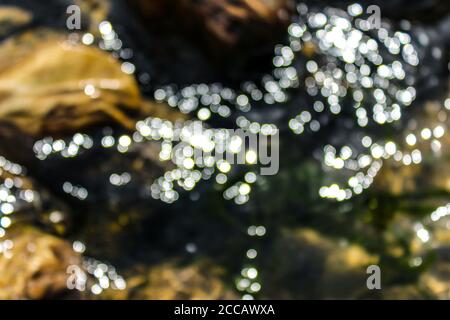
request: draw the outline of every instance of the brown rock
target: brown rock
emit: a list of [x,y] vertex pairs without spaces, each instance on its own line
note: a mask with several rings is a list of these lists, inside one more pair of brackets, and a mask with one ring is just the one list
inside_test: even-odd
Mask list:
[[170,300],[177,299],[192,299],[196,300],[207,299],[235,299],[237,298],[231,289],[228,289],[220,278],[221,274],[220,268],[203,263],[198,263],[186,266],[181,266],[171,263],[166,263],[151,267],[142,267],[132,272],[133,276],[127,277],[127,289],[124,291],[109,291],[102,298],[119,299]]
[[32,14],[29,12],[15,7],[7,6],[2,6],[0,9],[0,37],[15,29],[31,22],[32,18]]
[[[50,193],[32,177],[25,175],[26,171],[23,167],[18,171],[7,170],[8,166],[0,167],[0,185],[4,185],[7,179],[14,181],[16,187],[11,191],[11,195],[15,197],[14,210],[11,219],[14,226],[17,223],[22,225],[30,223],[36,223],[44,227],[49,231],[62,236],[68,230],[71,221],[68,213],[70,211],[66,204],[65,204]],[[28,200],[23,199],[22,192],[32,192],[33,198]],[[12,165],[16,167],[17,163]],[[6,163],[10,163],[8,159]],[[2,239],[0,236],[0,244]],[[0,219],[2,215],[0,212]]]
[[31,32],[27,32],[11,38],[0,45],[0,140],[0,152],[13,160],[28,166],[33,158],[32,147],[35,140],[46,135],[59,137],[81,131],[95,126],[114,125],[130,130],[134,129],[135,121],[150,115],[171,120],[183,118],[180,113],[165,105],[147,101],[142,98],[135,77],[122,72],[120,62],[108,54],[95,47],[90,47],[68,41],[66,36],[46,30],[38,30]]
[[281,22],[282,12],[286,5],[286,1],[282,0],[252,0],[230,1],[222,1],[218,0],[212,1],[197,1],[183,0],[179,2],[180,10],[191,13],[193,15],[187,14],[185,17],[191,16],[197,19],[207,31],[212,34],[214,38],[227,44],[234,45],[244,40],[255,36],[259,37],[263,36],[266,37],[274,30],[270,30]]
[[157,21],[173,18],[178,30],[188,31],[197,41],[207,41],[208,47],[218,53],[225,48],[232,48],[238,46],[251,46],[263,42],[271,42],[279,34],[289,17],[288,0],[196,0],[155,0],[151,1],[139,0],[132,0],[131,4],[142,17],[147,24],[152,25]]
[[69,265],[80,265],[80,258],[72,249],[69,243],[53,236],[42,233],[33,229],[23,229],[14,231],[9,234],[9,239],[12,241],[13,245],[8,254],[4,254],[0,255],[0,293],[0,299],[41,299],[64,298],[75,298],[77,294],[73,291],[69,291],[66,286],[67,278],[66,270]]
[[347,299],[356,298],[368,291],[366,287],[366,269],[368,265],[377,263],[378,257],[370,254],[361,247],[355,244],[342,243],[310,229],[299,229],[297,230],[286,230],[276,242],[268,257],[269,261],[262,271],[265,298],[274,299]]
[[[405,150],[410,153],[415,149],[421,150],[422,157],[422,161],[417,164],[406,166],[393,160],[385,161],[383,165],[383,169],[375,179],[374,189],[383,193],[388,192],[395,196],[410,196],[412,200],[416,195],[429,193],[434,194],[445,193],[450,191],[450,175],[445,173],[450,172],[450,161],[444,160],[450,158],[450,151],[444,147],[450,144],[450,135],[446,134],[438,140],[441,146],[438,150],[432,150],[430,140],[420,139],[420,129],[425,128],[429,128],[433,129],[442,124],[448,121],[446,113],[442,111],[442,107],[439,102],[431,101],[427,101],[420,110],[415,111],[415,120],[410,125],[408,129],[418,137],[417,142],[414,146],[406,146]],[[404,138],[399,136],[399,140]]]
[[402,286],[396,286],[389,288],[383,289],[382,292],[382,298],[385,300],[422,300],[425,298],[423,294],[417,286],[413,285],[406,285]]
[[125,74],[121,70],[119,62],[98,49],[69,43],[56,35],[47,36],[44,40],[24,44],[25,39],[32,35],[23,35],[18,39],[11,39],[0,48],[0,60],[9,63],[3,63],[0,67],[0,117],[1,121],[12,123],[28,134],[34,136],[59,133],[77,130],[103,122],[116,122],[127,128],[132,128],[134,124],[127,113],[138,112],[142,103],[141,97],[134,78]]
[[98,33],[98,27],[99,23],[107,19],[107,17],[111,9],[111,0],[76,0],[75,4],[79,6],[81,10],[81,12],[86,13],[88,20],[88,28],[91,33]]

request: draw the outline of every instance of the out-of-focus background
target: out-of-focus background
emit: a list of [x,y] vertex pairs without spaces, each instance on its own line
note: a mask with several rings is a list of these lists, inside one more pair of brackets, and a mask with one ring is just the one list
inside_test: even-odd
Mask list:
[[[0,299],[448,299],[450,295],[450,223],[449,84],[450,4],[447,0],[337,1],[241,0],[92,0],[68,1],[0,0]],[[229,168],[218,164],[215,170],[170,162],[168,137],[145,132],[163,125],[154,119],[165,119],[164,125],[199,120],[209,128],[235,128],[247,122],[257,131],[280,129],[280,170],[275,176],[260,176],[251,164]],[[350,30],[346,23],[352,19],[361,35],[360,53],[375,43],[380,52],[371,63],[343,55],[319,44],[322,31]],[[358,20],[370,17],[365,11],[371,4],[378,6],[382,20],[379,30],[364,29]],[[381,290],[369,290],[366,283],[369,264],[381,267]],[[339,104],[324,98],[338,85]],[[385,120],[378,117],[381,104],[391,111]],[[331,74],[330,87],[317,79]],[[393,72],[397,78],[386,83],[385,72]],[[361,76],[361,89],[355,86],[352,77]],[[404,102],[401,109],[391,98]],[[334,21],[335,14],[345,17]],[[340,35],[332,34],[331,43]]]

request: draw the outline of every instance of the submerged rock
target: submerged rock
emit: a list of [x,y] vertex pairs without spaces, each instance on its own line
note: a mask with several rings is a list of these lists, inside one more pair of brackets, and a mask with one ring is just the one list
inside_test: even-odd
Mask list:
[[107,125],[127,130],[134,129],[136,121],[150,115],[156,117],[172,120],[184,117],[166,105],[144,100],[133,75],[123,72],[120,61],[108,53],[92,46],[86,46],[71,40],[69,36],[46,29],[39,29],[32,32],[26,32],[9,38],[0,44],[0,137],[3,141],[0,151],[11,159],[27,166],[31,165],[33,156],[31,151],[34,141],[44,136],[64,137],[70,134]]
[[202,45],[206,43],[206,48],[217,55],[223,55],[222,49],[234,49],[238,46],[247,48],[262,42],[273,41],[289,18],[287,0],[245,0],[233,1],[229,0],[197,1],[188,0],[174,1],[150,1],[134,0],[129,2],[143,19],[145,24],[151,24],[168,18],[174,18],[181,27],[177,31],[186,31],[195,35],[196,40],[203,40]]
[[32,14],[25,10],[10,6],[4,6],[0,8],[0,37],[5,35],[14,30],[30,23],[32,19]]
[[110,12],[112,4],[110,0],[75,0],[75,4],[79,6],[84,15],[82,16],[88,18],[86,24],[89,31],[95,34],[98,33],[98,26],[102,21],[106,20]]
[[36,34],[24,34],[16,38],[10,39],[0,47],[0,79],[0,121],[12,123],[22,131],[33,136],[40,136],[44,134],[59,134],[76,130],[104,122],[116,122],[126,128],[133,128],[134,122],[128,114],[140,111],[142,100],[134,78],[122,72],[118,61],[97,49],[68,42],[61,35],[49,34],[41,37]]
[[315,231],[308,229],[301,229],[292,231],[286,231],[275,243],[268,258],[267,269],[263,271],[266,298],[281,299],[312,299],[355,298],[368,291],[366,284],[366,266],[377,263],[378,257],[370,254],[358,245],[342,244]]
[[132,272],[132,276],[128,277],[127,290],[123,291],[108,291],[100,298],[125,299],[138,299],[161,300],[186,299],[202,300],[217,299],[237,299],[236,295],[231,289],[227,288],[221,278],[222,269],[204,263],[200,263],[184,266],[180,266],[173,263],[165,263],[151,267],[139,267]]
[[69,291],[66,284],[68,275],[66,273],[67,267],[71,265],[81,265],[80,257],[72,249],[71,245],[66,241],[30,228],[21,228],[10,233],[9,238],[11,245],[7,253],[3,252],[0,256],[0,295],[0,299],[40,299],[63,298],[76,298],[78,294],[74,291]]

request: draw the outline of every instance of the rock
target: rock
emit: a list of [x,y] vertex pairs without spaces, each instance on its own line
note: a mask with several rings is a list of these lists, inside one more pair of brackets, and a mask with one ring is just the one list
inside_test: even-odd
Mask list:
[[192,17],[194,24],[196,19],[215,39],[230,45],[235,45],[242,41],[255,37],[267,37],[272,32],[271,27],[275,27],[279,24],[286,5],[286,1],[280,0],[254,0],[232,1],[196,1],[184,0],[180,2],[180,10],[184,12],[190,12],[184,17]]
[[342,299],[357,298],[362,293],[367,292],[366,281],[367,276],[366,271],[367,266],[376,263],[378,258],[368,253],[361,247],[357,245],[342,243],[309,229],[299,229],[297,230],[283,232],[279,239],[275,241],[262,272],[264,287],[264,298],[275,299]]
[[[380,192],[388,192],[395,196],[403,196],[418,193],[428,193],[450,192],[450,180],[446,174],[442,174],[442,172],[450,172],[450,161],[438,161],[441,159],[447,159],[450,155],[450,151],[446,148],[433,146],[428,139],[420,139],[420,128],[435,128],[439,125],[445,127],[445,120],[448,122],[446,113],[442,111],[442,107],[440,102],[432,101],[427,101],[419,110],[415,110],[415,116],[414,121],[410,121],[409,125],[412,133],[416,135],[418,141],[415,145],[405,148],[409,152],[416,149],[421,151],[422,158],[420,162],[414,165],[406,166],[401,163],[391,160],[384,162],[383,169],[376,178],[373,188]],[[450,135],[446,134],[439,139],[436,139],[437,145],[444,146],[449,145],[450,141]]]
[[78,294],[74,291],[69,291],[66,286],[67,278],[66,270],[69,265],[80,265],[80,258],[72,249],[70,244],[63,240],[33,229],[21,228],[23,229],[12,231],[9,235],[9,240],[13,242],[8,254],[3,253],[0,257],[0,296],[1,299],[41,299],[64,298],[76,298]]
[[137,269],[130,272],[131,276],[127,278],[127,289],[124,291],[108,291],[100,298],[119,299],[169,300],[179,299],[198,300],[236,299],[237,297],[231,289],[226,288],[223,282],[220,278],[222,273],[220,268],[211,265],[207,263],[198,263],[186,266],[182,266],[172,263],[164,263],[152,267],[142,266]]
[[30,12],[14,7],[8,6],[0,7],[0,37],[1,37],[14,30],[27,24],[31,22],[32,18],[32,14]]
[[91,33],[95,34],[99,32],[98,30],[98,26],[102,21],[106,20],[111,9],[111,0],[76,0],[74,4],[78,5],[83,13],[87,13],[88,20],[87,27]]
[[[449,279],[450,263],[447,263],[446,270],[436,271],[437,270],[427,272],[421,276],[419,280],[419,284],[424,291],[430,293],[430,296],[435,299],[448,300],[450,297],[450,283]],[[433,269],[437,269],[436,267]]]
[[450,219],[442,218],[438,221],[433,223],[432,226],[428,226],[428,229],[433,233],[428,248],[433,254],[434,259],[432,264],[429,269],[422,273],[419,279],[419,284],[424,291],[429,292],[432,297],[439,299],[446,300],[450,299],[450,234],[449,229]]
[[[70,210],[67,206],[31,177],[26,175],[26,170],[22,167],[0,156],[0,190],[4,193],[0,200],[0,204],[4,203],[5,191],[8,197],[13,197],[13,211],[8,214],[12,225],[23,224],[35,223],[58,235],[66,234],[70,226],[70,218],[68,214]],[[2,226],[1,233],[8,232],[8,227]],[[0,212],[0,219],[6,216],[1,210]]]
[[421,292],[419,288],[417,286],[413,285],[406,285],[402,286],[396,286],[389,288],[383,289],[382,292],[382,298],[385,300],[423,300],[424,298],[423,292]]
[[263,43],[272,42],[280,33],[289,18],[287,0],[224,0],[198,1],[188,0],[172,1],[160,0],[156,1],[132,0],[131,4],[142,17],[146,24],[152,24],[156,21],[170,17],[175,19],[178,31],[187,31],[192,34],[194,39],[204,44],[206,40],[208,49],[219,55],[224,48],[249,47]]
[[10,39],[0,49],[0,60],[9,62],[0,65],[0,120],[11,123],[18,127],[24,132],[33,136],[40,136],[44,134],[60,134],[64,132],[78,130],[104,122],[115,122],[126,128],[133,128],[134,122],[127,114],[139,112],[142,101],[135,79],[121,71],[119,62],[98,49],[70,43],[56,35],[51,35],[42,40],[24,44],[33,35],[25,34],[18,38]]
[[23,33],[7,40],[0,45],[0,138],[2,142],[0,152],[17,162],[28,165],[32,162],[32,145],[34,141],[46,135],[60,137],[103,125],[111,125],[130,130],[134,129],[136,121],[149,115],[172,120],[184,117],[166,105],[143,100],[134,76],[123,73],[119,61],[96,47],[90,47],[68,41],[66,36],[47,30],[41,30]]

